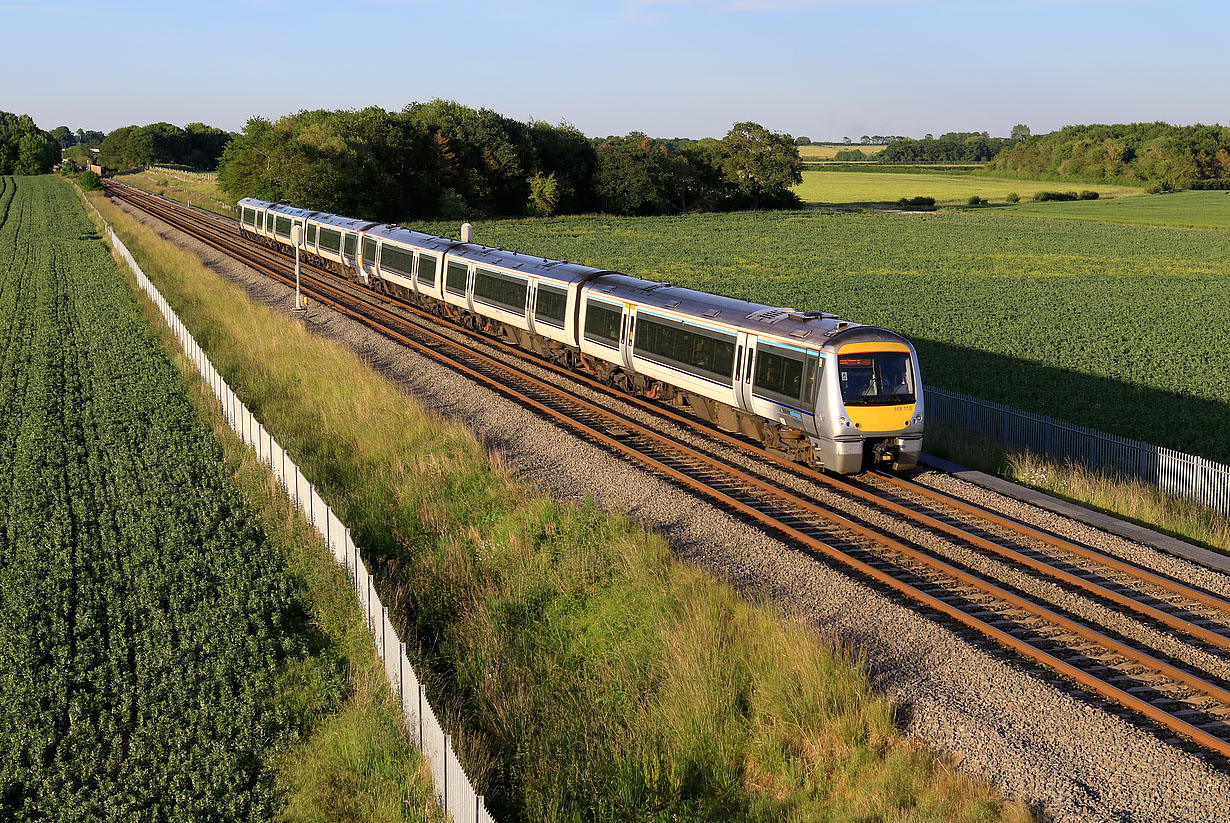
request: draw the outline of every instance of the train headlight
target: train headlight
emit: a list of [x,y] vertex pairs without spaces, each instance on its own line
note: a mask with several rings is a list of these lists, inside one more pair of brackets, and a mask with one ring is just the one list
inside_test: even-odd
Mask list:
[[916,414],[913,419],[913,424],[918,424],[922,423],[923,418],[921,414]]
[[839,419],[839,424],[845,427],[849,427],[850,423],[843,415]]

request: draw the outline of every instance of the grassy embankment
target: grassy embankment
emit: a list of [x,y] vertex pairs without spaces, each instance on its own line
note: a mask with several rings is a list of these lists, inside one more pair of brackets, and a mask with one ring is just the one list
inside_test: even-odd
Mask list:
[[145,171],[115,176],[118,181],[142,188],[173,200],[190,203],[194,206],[228,217],[234,217],[234,202],[216,186],[216,173],[186,171],[154,167]]
[[920,196],[934,197],[938,205],[964,205],[974,194],[993,202],[1004,203],[1007,194],[1016,193],[1024,200],[1029,200],[1037,190],[1095,190],[1103,197],[1124,197],[1141,194],[1144,189],[1125,186],[1097,184],[1082,184],[1078,186],[1043,184],[971,174],[906,173],[896,174],[856,171],[804,171],[802,183],[793,189],[805,203],[819,205],[895,203],[899,199]]
[[356,532],[356,539],[382,558],[382,592],[414,648],[434,698],[442,701],[469,770],[503,816],[526,819],[981,820],[1028,818],[1026,809],[999,802],[987,788],[951,772],[933,758],[900,738],[889,702],[871,691],[855,657],[807,626],[745,601],[710,575],[677,562],[663,541],[624,518],[551,501],[507,476],[460,425],[437,419],[339,345],[319,340],[292,322],[248,301],[243,293],[101,203],[120,224],[125,238],[225,374]]
[[[242,495],[267,547],[277,554],[281,574],[302,614],[295,628],[283,631],[302,631],[306,655],[286,661],[269,696],[276,711],[295,720],[292,736],[282,741],[270,764],[278,819],[289,821],[439,821],[443,817],[435,800],[425,762],[408,741],[396,697],[392,694],[344,569],[338,566],[321,540],[275,484],[268,471],[230,429],[213,394],[181,352],[156,308],[143,295],[125,266],[119,266],[136,298],[146,333],[159,343],[177,368],[189,400],[201,424],[216,438],[229,482]],[[97,198],[113,223],[124,218]]]

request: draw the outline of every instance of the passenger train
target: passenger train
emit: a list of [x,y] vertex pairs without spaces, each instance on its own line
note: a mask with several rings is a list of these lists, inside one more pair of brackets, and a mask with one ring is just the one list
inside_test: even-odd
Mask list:
[[841,320],[837,315],[762,305],[623,275],[619,273],[421,233],[409,229],[245,198],[235,208],[243,235],[290,252],[294,235],[304,258],[381,293],[404,300],[471,329],[493,335],[554,362],[587,373],[612,386],[685,409],[723,429],[749,436],[773,452],[837,473],[855,473],[873,466],[904,470],[915,466],[921,451],[924,415],[917,354],[909,341],[891,331]]

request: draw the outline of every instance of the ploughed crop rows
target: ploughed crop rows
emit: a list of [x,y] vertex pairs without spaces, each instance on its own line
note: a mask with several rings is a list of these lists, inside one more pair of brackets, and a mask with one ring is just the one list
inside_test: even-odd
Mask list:
[[52,178],[5,178],[0,199],[0,326],[4,329],[0,381],[0,746],[0,820],[266,820],[275,812],[269,758],[292,718],[269,700],[283,660],[303,653],[293,627],[301,618],[280,560],[264,539],[226,475],[219,448],[190,406],[174,366],[146,332],[132,296],[68,186]]
[[[651,218],[580,217],[482,222],[476,226],[476,241],[617,270],[630,274],[750,300],[809,310],[834,311],[851,320],[882,325],[908,335],[919,348],[924,382],[1223,461],[1230,460],[1230,322],[1230,232],[1011,217],[986,212],[921,214],[778,212]],[[415,227],[457,236],[455,223]]]

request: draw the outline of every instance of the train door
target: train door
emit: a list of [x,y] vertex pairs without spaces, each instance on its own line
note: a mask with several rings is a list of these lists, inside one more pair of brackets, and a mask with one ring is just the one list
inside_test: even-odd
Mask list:
[[744,411],[753,412],[752,381],[755,365],[757,337],[743,332],[739,332],[736,341],[736,355],[733,379],[734,383],[734,395],[738,407]]
[[360,250],[358,264],[362,283],[369,284],[377,275],[377,244],[376,239],[365,234],[360,234]]
[[632,354],[634,346],[636,326],[636,308],[634,304],[624,302],[621,321],[620,343],[619,347],[620,355],[620,360],[624,368],[633,371]]

